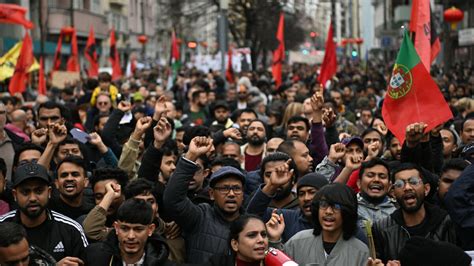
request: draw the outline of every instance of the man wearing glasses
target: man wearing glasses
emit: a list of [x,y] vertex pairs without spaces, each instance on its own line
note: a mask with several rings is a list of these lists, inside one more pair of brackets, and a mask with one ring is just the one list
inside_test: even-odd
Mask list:
[[188,151],[178,162],[176,169],[170,179],[164,193],[164,204],[166,214],[180,226],[184,232],[186,243],[187,262],[200,263],[206,262],[213,254],[230,254],[228,241],[230,223],[240,216],[243,199],[243,187],[245,178],[244,174],[234,167],[224,166],[211,175],[209,194],[211,199],[214,200],[214,206],[204,202],[195,206],[187,196],[188,185],[193,179],[194,174],[201,169],[196,162],[199,157],[210,153],[214,149],[212,139],[205,137],[196,137],[191,140]]
[[438,207],[425,202],[425,198],[428,194],[430,190],[430,186],[422,169],[414,163],[403,163],[394,169],[391,176],[393,185],[393,189],[395,197],[400,207],[389,216],[376,222],[373,227],[374,240],[378,258],[385,262],[398,259],[400,250],[404,247],[407,240],[414,236],[420,236],[424,238],[439,241],[447,241],[456,244],[455,230],[452,222],[447,212]]

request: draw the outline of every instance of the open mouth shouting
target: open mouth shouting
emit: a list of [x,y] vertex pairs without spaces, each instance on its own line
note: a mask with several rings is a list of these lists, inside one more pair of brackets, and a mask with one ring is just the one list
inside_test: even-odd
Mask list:
[[382,184],[378,183],[373,183],[368,186],[368,192],[374,194],[379,194],[384,192],[384,188]]
[[415,193],[413,192],[409,192],[403,195],[403,200],[407,206],[409,206],[413,205],[417,203],[417,198]]
[[71,183],[67,183],[63,185],[63,187],[66,192],[70,193],[75,191],[77,187],[75,183],[73,182]]
[[322,219],[322,226],[327,227],[333,227],[335,226],[336,218],[333,216],[324,216]]

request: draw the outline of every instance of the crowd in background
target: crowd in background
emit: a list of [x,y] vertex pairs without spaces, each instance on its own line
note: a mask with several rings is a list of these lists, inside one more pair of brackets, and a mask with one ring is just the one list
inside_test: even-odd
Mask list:
[[393,65],[375,60],[367,63],[347,59],[340,63],[335,78],[323,86],[317,82],[318,68],[303,64],[286,65],[283,69],[283,83],[278,87],[273,83],[270,72],[262,69],[240,73],[227,82],[215,70],[207,73],[185,68],[174,74],[167,68],[159,67],[138,70],[131,76],[115,81],[106,72],[60,89],[48,85],[48,96],[38,95],[32,87],[22,95],[0,94],[0,252],[0,264],[16,263],[72,265],[262,265],[269,247],[281,250],[300,265],[457,265],[470,265],[471,258],[463,251],[474,250],[474,168],[470,165],[474,160],[474,68],[456,64],[449,73],[434,65],[431,72],[453,113],[453,119],[426,133],[424,120],[408,125],[403,144],[392,134],[383,121],[381,108]]

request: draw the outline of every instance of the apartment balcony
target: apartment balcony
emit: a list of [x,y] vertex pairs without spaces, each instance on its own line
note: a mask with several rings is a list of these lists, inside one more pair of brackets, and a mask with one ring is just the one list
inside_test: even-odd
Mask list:
[[[103,15],[99,14],[93,13],[87,10],[73,10],[74,26],[76,29],[78,37],[87,37],[91,26],[92,25],[94,29],[95,37],[99,39],[104,39],[108,34],[108,30],[107,17]],[[71,25],[71,13],[70,9],[58,8],[48,8],[48,21],[47,25],[49,34],[59,34],[61,28],[66,26]]]
[[109,4],[121,6],[123,6],[127,5],[128,0],[109,0]]

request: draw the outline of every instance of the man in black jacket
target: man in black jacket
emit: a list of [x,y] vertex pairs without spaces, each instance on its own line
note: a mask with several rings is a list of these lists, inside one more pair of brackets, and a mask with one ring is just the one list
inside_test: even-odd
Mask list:
[[230,223],[240,216],[243,199],[243,188],[245,176],[238,169],[228,166],[224,166],[211,175],[209,194],[211,199],[215,202],[213,207],[207,203],[202,203],[195,206],[187,196],[188,184],[193,178],[194,173],[200,170],[199,166],[196,164],[196,160],[202,155],[211,153],[214,149],[212,139],[205,137],[195,137],[190,143],[188,152],[179,161],[176,169],[169,181],[164,194],[164,204],[166,212],[182,229],[185,234],[187,258],[187,262],[198,263],[202,263],[206,261],[214,254],[230,254],[228,242]]
[[456,236],[454,226],[447,212],[424,201],[430,190],[430,187],[420,167],[411,163],[402,163],[400,166],[393,170],[392,175],[393,188],[395,196],[400,208],[387,217],[377,221],[374,225],[374,240],[378,258],[385,262],[389,260],[398,259],[400,250],[404,247],[407,240],[414,236],[418,236],[437,241],[447,241],[456,244]]
[[84,265],[174,265],[167,260],[168,254],[168,249],[163,239],[154,233],[155,225],[153,222],[153,211],[151,205],[143,200],[134,198],[126,201],[118,208],[117,220],[114,224],[114,230],[110,232],[106,240],[107,241],[95,243],[89,246],[86,251],[87,256]]

